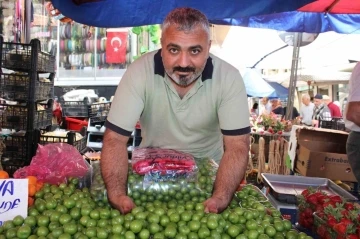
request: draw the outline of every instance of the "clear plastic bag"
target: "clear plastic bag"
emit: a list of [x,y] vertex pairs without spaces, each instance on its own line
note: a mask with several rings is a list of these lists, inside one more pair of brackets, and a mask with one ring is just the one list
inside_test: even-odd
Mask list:
[[173,174],[175,173],[181,175],[189,173],[193,173],[196,169],[196,164],[194,159],[192,155],[174,150],[169,149],[151,148],[136,148],[132,154],[132,168],[135,173],[142,175],[144,175],[150,172],[155,172],[158,174],[166,175],[167,174]]
[[213,190],[213,185],[215,181],[216,177],[216,174],[219,166],[218,165],[213,159],[207,158],[202,158],[200,159],[195,159],[198,169],[196,186],[202,191],[206,192],[207,194],[211,194]]
[[99,201],[106,201],[107,199],[107,194],[105,184],[104,182],[101,174],[100,161],[92,161],[90,162],[93,169],[92,178],[92,183],[90,188],[90,192],[93,199],[98,202]]
[[82,178],[91,172],[91,167],[89,163],[85,160],[75,147],[65,143],[54,143],[52,144],[48,144],[44,146],[40,145],[38,147],[36,154],[32,159],[30,165],[19,169],[14,173],[14,178],[24,178],[28,176],[36,176],[38,180],[52,184],[59,184],[65,182],[67,178],[71,177]]

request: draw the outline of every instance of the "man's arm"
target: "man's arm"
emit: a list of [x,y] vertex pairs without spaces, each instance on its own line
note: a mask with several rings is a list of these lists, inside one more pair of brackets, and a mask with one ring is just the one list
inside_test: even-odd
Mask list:
[[103,146],[100,163],[101,163],[101,172],[106,186],[108,197],[110,202],[113,206],[121,211],[121,213],[125,214],[131,211],[135,206],[133,202],[127,195],[127,186],[128,164],[128,159],[127,144],[129,137],[124,136],[117,133],[107,128],[104,135]]
[[224,154],[221,160],[214,185],[214,189],[212,197],[205,202],[205,211],[208,212],[219,213],[227,207],[231,200],[242,179],[244,178],[247,167],[248,161],[250,140],[249,142],[249,134],[238,136],[224,136],[224,140],[225,150]]
[[360,126],[360,101],[354,101],[352,102],[348,102],[346,113],[346,119],[353,122],[354,123],[358,126]]

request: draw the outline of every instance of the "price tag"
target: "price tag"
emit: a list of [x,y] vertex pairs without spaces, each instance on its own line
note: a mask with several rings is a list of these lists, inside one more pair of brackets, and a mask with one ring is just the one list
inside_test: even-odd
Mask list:
[[6,220],[12,220],[15,216],[20,215],[25,218],[27,217],[28,199],[28,179],[0,179],[0,227]]

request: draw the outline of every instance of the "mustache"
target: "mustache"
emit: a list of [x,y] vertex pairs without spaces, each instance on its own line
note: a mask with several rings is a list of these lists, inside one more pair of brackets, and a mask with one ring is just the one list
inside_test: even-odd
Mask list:
[[173,69],[174,73],[175,71],[182,72],[195,72],[195,68],[193,67],[184,67],[176,66],[178,67],[174,67]]

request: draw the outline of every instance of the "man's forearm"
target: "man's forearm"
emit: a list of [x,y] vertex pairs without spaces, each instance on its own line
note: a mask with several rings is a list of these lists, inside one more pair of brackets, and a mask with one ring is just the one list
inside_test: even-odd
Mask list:
[[125,136],[121,136],[114,132],[109,130],[105,131],[102,153],[100,163],[101,161],[101,170],[102,176],[104,180],[108,194],[115,196],[121,196],[127,194],[127,187],[128,161],[127,144],[127,139]]
[[[347,117],[348,121],[349,120],[358,126],[360,126],[360,112],[353,112],[350,114],[348,114]],[[350,116],[349,118],[348,115]]]
[[219,166],[214,187],[213,196],[220,198],[229,202],[231,201],[233,193],[235,192],[244,176],[247,168],[249,152],[249,137],[250,136],[246,135],[233,146],[229,148],[225,146],[225,152]]

